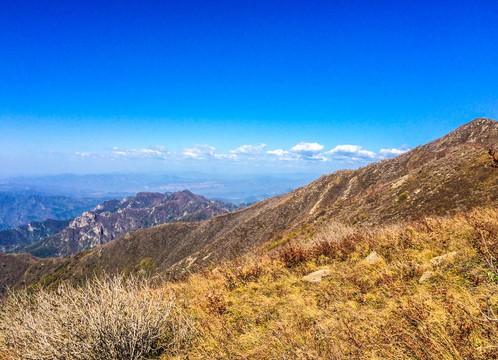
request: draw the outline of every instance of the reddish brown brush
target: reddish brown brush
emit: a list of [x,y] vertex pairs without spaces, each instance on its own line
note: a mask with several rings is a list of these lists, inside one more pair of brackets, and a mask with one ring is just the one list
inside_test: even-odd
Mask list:
[[490,166],[494,168],[498,168],[498,157],[496,156],[495,151],[492,147],[489,147],[488,152],[488,153],[493,161],[493,162],[489,164]]

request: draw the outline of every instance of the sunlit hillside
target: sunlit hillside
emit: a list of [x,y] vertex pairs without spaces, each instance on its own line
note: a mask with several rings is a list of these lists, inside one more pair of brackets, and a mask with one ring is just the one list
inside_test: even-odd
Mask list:
[[[154,286],[135,278],[91,282],[88,289],[63,287],[53,292],[13,295],[3,304],[0,334],[0,351],[8,359],[68,358],[81,359],[151,358],[172,359],[433,359],[490,359],[498,357],[498,329],[496,325],[498,306],[498,211],[494,209],[480,209],[448,217],[432,217],[414,222],[403,222],[387,226],[366,227],[327,223],[305,226],[282,244],[268,243],[251,254],[176,281]],[[97,352],[78,353],[94,346],[105,337]]]

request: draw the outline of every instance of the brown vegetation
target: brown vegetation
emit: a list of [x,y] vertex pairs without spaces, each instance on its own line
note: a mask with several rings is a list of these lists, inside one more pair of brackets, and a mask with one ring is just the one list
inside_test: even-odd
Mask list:
[[495,150],[491,147],[489,147],[488,153],[490,156],[492,160],[492,163],[490,163],[490,166],[494,168],[498,168],[498,158],[495,154]]

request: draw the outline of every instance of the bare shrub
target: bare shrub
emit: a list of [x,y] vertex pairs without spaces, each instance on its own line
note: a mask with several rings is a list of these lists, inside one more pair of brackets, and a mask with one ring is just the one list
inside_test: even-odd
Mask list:
[[207,308],[208,308],[210,312],[215,313],[219,315],[223,315],[227,310],[227,305],[223,297],[224,296],[217,293],[209,293],[207,296]]
[[7,358],[31,360],[46,359],[86,359],[91,360],[132,359],[146,359],[157,355],[176,344],[188,329],[173,312],[173,300],[169,294],[164,291],[154,290],[146,279],[126,278],[119,276],[88,282],[84,287],[76,288],[63,284],[55,291],[41,290],[31,294],[25,291],[12,293],[0,308],[0,354],[5,354]]
[[310,255],[308,251],[302,247],[290,245],[279,253],[279,259],[285,266],[290,268],[308,260]]

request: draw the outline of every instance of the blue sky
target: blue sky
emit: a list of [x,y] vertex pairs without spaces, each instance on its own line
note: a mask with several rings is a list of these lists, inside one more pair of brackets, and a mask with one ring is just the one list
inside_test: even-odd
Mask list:
[[353,168],[388,157],[432,140],[477,117],[498,118],[498,28],[494,25],[498,7],[497,1],[429,1],[425,2],[373,1],[55,1],[1,1],[0,12],[0,176],[67,173],[97,173],[117,171],[194,171],[238,173],[298,172],[327,173],[340,168]]

